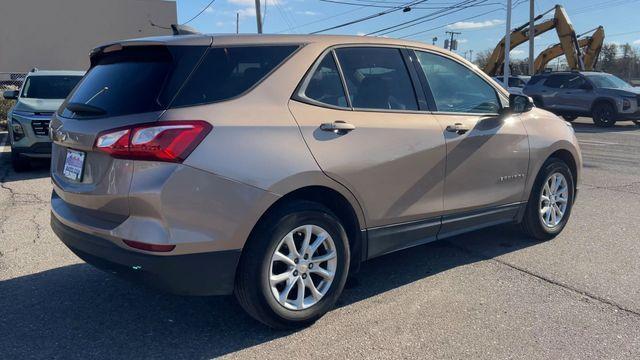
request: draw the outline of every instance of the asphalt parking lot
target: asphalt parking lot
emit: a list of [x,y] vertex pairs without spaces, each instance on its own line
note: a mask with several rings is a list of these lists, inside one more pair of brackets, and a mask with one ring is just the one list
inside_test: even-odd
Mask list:
[[[343,295],[338,307],[314,325],[298,332],[275,332],[248,318],[231,297],[207,298],[187,298],[168,295],[140,288],[101,272],[81,262],[59,242],[49,227],[49,199],[51,188],[45,163],[30,172],[17,174],[10,170],[8,146],[0,149],[0,359],[37,358],[210,358],[222,356],[245,358],[463,358],[640,359],[640,131],[632,122],[620,122],[615,128],[603,130],[593,126],[589,119],[578,119],[575,124],[585,161],[581,190],[569,224],[561,236],[547,243],[537,243],[522,237],[513,226],[499,226],[393,254],[368,262]],[[6,133],[0,133],[0,145],[5,141]]]

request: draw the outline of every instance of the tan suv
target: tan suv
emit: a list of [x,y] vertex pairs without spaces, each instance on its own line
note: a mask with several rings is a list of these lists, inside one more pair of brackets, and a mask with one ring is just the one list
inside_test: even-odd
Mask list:
[[500,223],[521,223],[527,234],[542,241],[561,233],[569,218],[583,161],[571,126],[553,114],[533,107],[528,97],[508,95],[497,83],[457,55],[420,43],[381,38],[334,36],[221,36],[187,35],[125,41],[96,48],[91,54],[91,68],[52,119],[52,227],[64,243],[81,258],[98,267],[178,294],[201,295],[235,294],[243,307],[255,318],[275,328],[302,326],[313,322],[333,307],[348,278],[363,261],[395,251]]

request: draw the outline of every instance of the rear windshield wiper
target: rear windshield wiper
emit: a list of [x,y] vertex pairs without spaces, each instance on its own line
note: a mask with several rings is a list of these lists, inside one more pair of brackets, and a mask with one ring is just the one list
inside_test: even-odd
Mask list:
[[85,115],[102,115],[107,114],[105,110],[99,107],[87,104],[85,103],[71,102],[66,105],[67,109],[76,114]]

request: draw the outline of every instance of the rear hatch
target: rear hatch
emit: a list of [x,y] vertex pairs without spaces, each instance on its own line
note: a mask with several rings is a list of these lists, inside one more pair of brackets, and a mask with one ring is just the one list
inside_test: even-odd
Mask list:
[[95,150],[96,140],[100,134],[117,128],[156,122],[170,103],[211,44],[211,37],[201,37],[179,45],[144,41],[115,44],[96,49],[92,53],[90,70],[61,106],[51,122],[51,136],[53,141],[51,173],[55,191],[54,202],[59,197],[72,206],[99,211],[103,213],[124,216],[129,215],[128,194],[133,172],[133,161],[114,157],[102,151]]

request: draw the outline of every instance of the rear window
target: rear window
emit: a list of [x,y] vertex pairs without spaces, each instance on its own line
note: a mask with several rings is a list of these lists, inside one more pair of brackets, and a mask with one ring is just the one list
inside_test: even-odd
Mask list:
[[544,79],[546,78],[540,75],[535,75],[525,84],[528,85],[533,85],[539,82]]
[[194,46],[132,46],[112,53],[108,53],[96,60],[90,70],[62,106],[60,112],[61,116],[78,118],[89,117],[118,116],[164,110],[175,96],[178,90],[204,53],[208,47]]
[[299,46],[291,45],[283,45],[281,46],[253,46],[221,47],[209,49],[202,62],[173,102],[172,107],[178,107],[210,103],[229,99],[240,95],[254,86],[296,50]]
[[22,89],[21,97],[25,98],[44,99],[65,99],[83,76],[69,76],[53,75],[51,76],[31,76],[27,78]]

